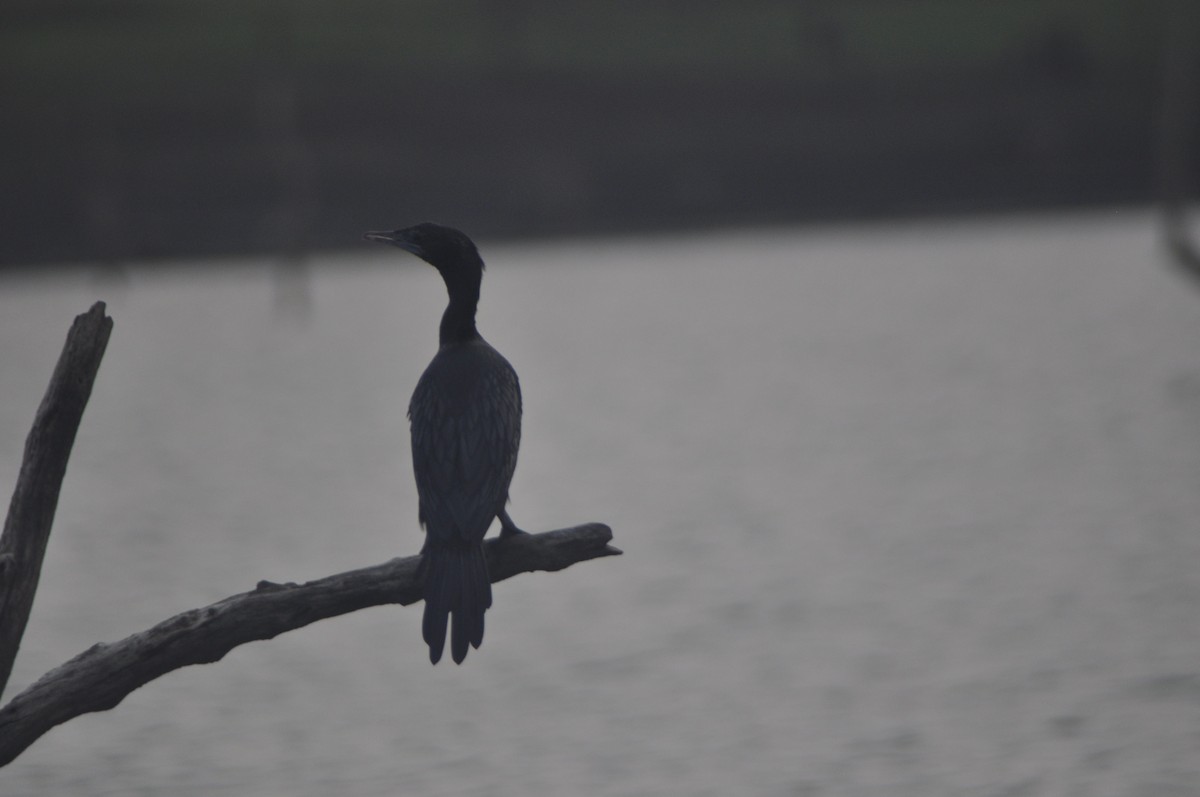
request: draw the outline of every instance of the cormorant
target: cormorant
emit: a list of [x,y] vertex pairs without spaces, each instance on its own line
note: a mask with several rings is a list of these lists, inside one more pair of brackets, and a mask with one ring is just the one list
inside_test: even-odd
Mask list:
[[494,517],[501,519],[501,537],[521,532],[504,510],[519,448],[522,403],[518,377],[508,361],[478,334],[475,318],[484,264],[473,242],[458,230],[429,222],[389,232],[367,232],[364,238],[397,246],[423,259],[439,271],[447,287],[449,302],[441,320],[438,352],[420,378],[409,405],[413,464],[419,499],[419,521],[426,531],[421,564],[425,578],[424,640],[429,645],[431,662],[436,664],[442,655],[448,619],[451,623],[451,654],[457,664],[466,659],[468,643],[478,649],[484,633],[484,613],[493,601],[482,541]]

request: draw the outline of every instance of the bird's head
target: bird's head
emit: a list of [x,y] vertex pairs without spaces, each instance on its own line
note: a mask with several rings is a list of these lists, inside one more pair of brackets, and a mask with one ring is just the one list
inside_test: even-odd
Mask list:
[[390,231],[368,232],[363,235],[365,239],[393,245],[417,256],[438,269],[449,284],[459,278],[478,275],[482,271],[483,263],[473,242],[459,230],[429,222],[425,222],[414,226]]

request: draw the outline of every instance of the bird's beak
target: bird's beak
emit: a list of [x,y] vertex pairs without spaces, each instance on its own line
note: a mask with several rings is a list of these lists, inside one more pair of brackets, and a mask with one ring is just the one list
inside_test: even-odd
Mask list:
[[393,243],[394,241],[393,233],[382,231],[370,231],[363,234],[364,239],[385,243]]
[[423,257],[423,251],[421,247],[407,239],[403,234],[406,231],[373,231],[364,233],[363,238],[368,240],[392,245],[405,250],[419,257]]

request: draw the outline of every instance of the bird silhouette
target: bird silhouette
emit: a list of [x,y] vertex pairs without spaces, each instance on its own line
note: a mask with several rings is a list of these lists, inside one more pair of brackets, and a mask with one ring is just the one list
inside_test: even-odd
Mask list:
[[440,323],[438,351],[421,376],[409,404],[413,465],[419,500],[419,519],[426,532],[421,564],[425,581],[424,638],[434,665],[442,656],[449,622],[452,660],[461,665],[471,645],[478,649],[483,639],[485,611],[492,605],[491,583],[481,542],[494,518],[501,519],[501,537],[522,532],[506,513],[509,488],[516,466],[521,430],[522,400],[517,374],[507,360],[480,336],[475,321],[484,264],[473,242],[459,230],[427,222],[389,232],[367,232],[364,238],[396,246],[435,266],[445,283],[450,299]]

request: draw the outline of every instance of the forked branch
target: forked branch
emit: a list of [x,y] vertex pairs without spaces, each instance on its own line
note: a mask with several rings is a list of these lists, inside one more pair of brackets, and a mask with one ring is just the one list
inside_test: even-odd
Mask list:
[[[209,606],[184,612],[112,644],[97,644],[42,677],[0,709],[0,766],[6,765],[48,730],[78,715],[114,708],[132,691],[170,671],[190,665],[217,661],[232,649],[253,640],[268,639],[316,621],[380,604],[411,604],[421,599],[420,557],[412,556],[302,584],[261,582],[255,590],[230,597]],[[27,442],[24,459],[0,543],[0,691],[8,678],[28,619],[70,451],[113,325],[99,302],[74,323]],[[560,570],[575,563],[622,553],[611,545],[612,531],[602,524],[589,524],[566,529],[489,541],[484,544],[493,583],[523,572]]]

